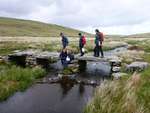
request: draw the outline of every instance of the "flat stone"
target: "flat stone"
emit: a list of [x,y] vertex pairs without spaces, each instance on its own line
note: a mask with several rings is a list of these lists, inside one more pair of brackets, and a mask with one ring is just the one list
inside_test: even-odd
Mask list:
[[[47,65],[49,64],[57,61],[60,60],[59,55],[59,53],[57,52],[42,51],[40,50],[28,50],[19,52],[9,55],[8,56],[9,60],[10,59],[12,58],[12,60],[9,61],[17,60],[15,59],[13,59],[14,57],[18,59],[18,58],[23,57],[25,60],[26,64],[30,64],[29,65],[31,64],[44,65],[42,64]],[[122,62],[119,57],[115,56],[107,56],[103,58],[97,57],[92,56],[92,54],[87,54],[82,57],[78,55],[75,55],[75,59],[73,59],[77,62],[78,60],[85,61],[103,62],[109,62],[113,68],[114,65],[115,66],[121,66],[121,62]]]
[[112,67],[113,66],[121,66],[122,62],[121,59],[117,58],[116,58],[109,60],[109,61]]
[[58,74],[58,77],[61,78],[63,77],[63,74]]
[[142,71],[147,68],[148,68],[149,64],[150,63],[144,62],[134,62],[126,66],[126,70],[130,72],[138,71]]
[[52,83],[58,83],[61,79],[58,77],[55,77],[47,79],[50,80],[47,82]]

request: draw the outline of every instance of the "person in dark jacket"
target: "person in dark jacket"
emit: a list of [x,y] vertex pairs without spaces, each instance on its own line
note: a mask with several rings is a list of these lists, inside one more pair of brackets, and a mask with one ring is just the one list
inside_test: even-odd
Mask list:
[[103,59],[104,56],[102,47],[103,39],[102,40],[103,36],[102,38],[101,35],[98,29],[95,30],[96,33],[95,38],[95,42],[94,55],[95,57],[99,57],[100,52],[101,52],[101,56]]
[[62,37],[62,45],[64,50],[67,46],[68,46],[69,42],[67,37],[63,35],[65,34],[61,33],[60,32],[60,36]]
[[66,60],[67,56],[67,50],[65,49],[64,48],[61,52],[59,57],[60,57],[62,65],[65,67],[69,66],[68,65],[68,64]]
[[68,62],[69,65],[73,59],[74,61],[74,56],[71,51],[72,50],[67,49],[67,55],[69,59]]
[[79,43],[80,53],[82,57],[84,55],[84,51],[83,51],[85,43],[83,41],[85,40],[83,39],[84,37],[81,33],[77,34],[79,35]]
[[70,64],[73,59],[74,61],[74,55],[70,53],[72,52],[70,51],[65,48],[65,49],[62,50],[60,54],[60,56],[61,62],[64,68],[69,66],[67,65]]

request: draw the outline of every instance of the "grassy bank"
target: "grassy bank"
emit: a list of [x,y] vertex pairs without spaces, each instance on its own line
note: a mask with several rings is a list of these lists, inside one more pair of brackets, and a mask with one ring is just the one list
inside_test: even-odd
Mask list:
[[150,113],[150,73],[150,68],[139,74],[133,74],[132,76],[128,76],[117,81],[107,82],[105,83],[96,90],[94,97],[91,102],[87,105],[84,111],[84,113]]
[[39,68],[41,67],[31,68],[24,68],[18,67],[14,65],[6,65],[2,64],[4,65],[0,65],[0,101],[6,100],[9,96],[13,95],[15,92],[19,91],[23,91],[27,88],[32,85],[35,80],[42,77],[46,74],[44,69]]
[[142,40],[133,40],[127,41],[127,43],[133,46],[136,46],[137,48],[142,50],[146,52],[150,52],[150,39],[143,39],[145,40],[140,41]]

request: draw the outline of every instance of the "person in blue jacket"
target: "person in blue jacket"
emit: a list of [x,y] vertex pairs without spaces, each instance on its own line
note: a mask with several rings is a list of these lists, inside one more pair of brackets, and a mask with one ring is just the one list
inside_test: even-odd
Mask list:
[[67,46],[68,46],[69,42],[67,37],[62,33],[60,33],[60,35],[62,38],[62,44],[64,50]]

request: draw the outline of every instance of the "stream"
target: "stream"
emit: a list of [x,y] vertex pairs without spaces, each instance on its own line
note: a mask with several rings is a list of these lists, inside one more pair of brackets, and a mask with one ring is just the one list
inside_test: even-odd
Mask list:
[[[95,88],[95,86],[86,85],[69,83],[63,84],[59,83],[55,84],[48,84],[44,83],[46,84],[36,84],[31,87],[24,92],[18,92],[11,97],[6,101],[0,103],[0,113],[82,113],[83,110],[85,106],[91,99],[93,95]],[[100,81],[98,82],[102,83],[104,79],[109,79],[110,77],[110,68],[111,68],[109,64],[105,62],[87,62],[87,64],[85,72],[80,73],[76,75],[79,79],[83,80],[83,79]],[[47,76],[48,77],[57,75],[58,73],[62,68],[60,61],[56,62],[58,63],[51,64],[52,68]],[[126,50],[126,47],[121,47],[107,52],[105,52],[105,56],[108,55],[113,55],[117,53],[118,52],[122,52]]]

